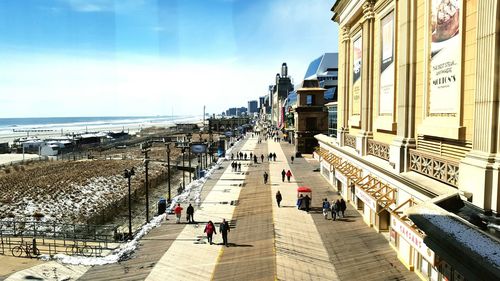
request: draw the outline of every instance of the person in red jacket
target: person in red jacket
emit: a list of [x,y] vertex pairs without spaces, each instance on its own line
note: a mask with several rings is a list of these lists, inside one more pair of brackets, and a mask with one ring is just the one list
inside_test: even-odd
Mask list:
[[215,226],[211,220],[207,223],[207,224],[204,230],[205,234],[206,232],[208,242],[212,245],[212,237],[214,233],[217,234],[216,231]]
[[180,204],[179,202],[175,208],[174,207],[174,212],[176,216],[176,223],[179,224],[181,219],[181,214],[183,209],[180,205]]
[[290,170],[289,169],[286,173],[286,176],[289,183],[290,181],[290,177],[291,179],[292,174]]

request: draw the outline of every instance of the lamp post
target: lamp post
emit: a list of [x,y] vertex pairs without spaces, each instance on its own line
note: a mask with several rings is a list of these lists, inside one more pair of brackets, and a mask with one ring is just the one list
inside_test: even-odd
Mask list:
[[148,171],[148,166],[149,162],[148,153],[150,151],[149,147],[151,146],[148,142],[144,142],[146,143],[141,144],[141,150],[145,155],[144,161],[145,167],[145,175],[146,203],[146,222],[149,223],[149,190]]
[[167,159],[167,163],[168,181],[168,203],[172,202],[171,201],[171,182],[170,165],[170,151],[171,153],[170,147],[170,143],[166,143]]
[[189,182],[193,181],[192,180],[191,162],[191,134],[189,133],[187,134],[188,146],[188,159],[189,165],[188,163],[189,169]]
[[124,172],[124,178],[127,178],[128,180],[128,213],[129,223],[129,230],[128,237],[131,238],[132,236],[132,230],[131,215],[132,217],[131,210],[131,177],[136,174],[135,173],[133,166],[130,170],[125,169]]
[[183,174],[183,190],[185,187],[185,147],[182,147],[181,152],[182,150],[182,158]]

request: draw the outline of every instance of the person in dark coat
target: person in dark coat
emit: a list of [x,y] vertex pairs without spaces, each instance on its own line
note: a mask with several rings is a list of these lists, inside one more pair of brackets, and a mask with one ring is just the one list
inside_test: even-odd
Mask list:
[[227,247],[228,247],[228,232],[230,232],[230,227],[228,222],[224,219],[220,225],[219,230],[222,235],[223,240],[223,244]]
[[276,194],[276,199],[278,207],[280,207],[280,203],[282,200],[282,196],[279,190],[278,190]]
[[264,172],[263,176],[264,180],[264,184],[267,184],[268,179],[268,175],[267,172]]
[[310,202],[311,200],[309,196],[307,195],[306,195],[303,200],[304,202],[305,208],[307,213],[308,211],[309,213],[310,206]]
[[186,211],[187,215],[187,219],[188,223],[192,223],[196,222],[194,220],[194,209],[192,205],[193,204],[189,204],[189,206],[188,206]]
[[258,162],[257,156],[255,155],[254,154],[253,159],[255,164],[259,163]]
[[241,165],[240,161],[237,165],[238,169],[238,172],[241,172]]
[[281,173],[282,178],[282,182],[284,182],[286,174],[286,172],[284,168]]
[[332,204],[332,220],[335,221],[340,211],[340,202],[337,198],[337,201],[333,203]]
[[340,211],[341,213],[343,218],[345,218],[346,203],[344,199],[342,198],[341,197],[340,204]]
[[211,220],[207,223],[207,224],[204,230],[204,233],[206,233],[208,242],[212,245],[212,240],[213,234],[217,234],[216,231],[215,226]]
[[292,154],[291,159],[291,164],[293,164],[294,160],[294,156]]
[[273,152],[273,161],[276,161],[276,157],[277,157],[275,152],[274,154]]
[[261,161],[263,164],[264,160],[264,156],[265,155],[261,154]]
[[300,210],[302,206],[302,203],[304,198],[302,194],[300,194],[300,196],[297,200],[297,208]]

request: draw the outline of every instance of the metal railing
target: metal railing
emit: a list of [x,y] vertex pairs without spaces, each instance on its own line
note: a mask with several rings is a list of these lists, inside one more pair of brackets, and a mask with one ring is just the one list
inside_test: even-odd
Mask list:
[[345,145],[353,148],[356,149],[356,137],[348,134],[345,134]]
[[[117,227],[110,225],[91,225],[75,224],[53,223],[33,221],[0,220],[0,254],[7,255],[11,254],[17,256],[16,253],[22,256],[31,257],[35,257],[39,254],[46,254],[53,255],[59,253],[64,253],[69,255],[98,256],[105,254],[113,249],[117,246],[118,238]],[[27,251],[23,254],[20,248],[27,249],[32,249],[33,253],[30,256]]]

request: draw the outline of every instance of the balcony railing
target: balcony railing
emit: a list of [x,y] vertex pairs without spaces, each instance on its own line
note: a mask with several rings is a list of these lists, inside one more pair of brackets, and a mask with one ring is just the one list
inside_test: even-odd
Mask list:
[[415,150],[410,150],[410,169],[418,173],[423,174],[458,188],[459,166],[459,162],[435,156]]
[[353,148],[356,149],[356,137],[348,134],[346,134],[345,137],[345,145]]
[[382,159],[389,161],[389,145],[379,142],[369,139],[368,142],[368,154],[371,155],[375,156]]

